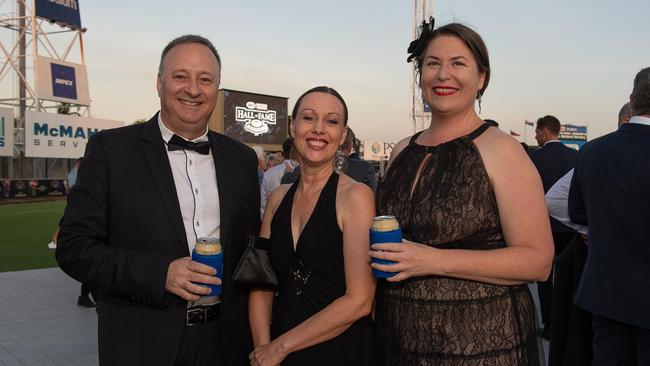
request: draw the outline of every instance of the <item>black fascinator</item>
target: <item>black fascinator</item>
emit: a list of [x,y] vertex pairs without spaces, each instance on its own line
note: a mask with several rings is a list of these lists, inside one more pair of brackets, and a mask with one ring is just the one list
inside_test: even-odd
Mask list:
[[407,62],[411,62],[414,58],[417,59],[424,51],[427,42],[433,32],[435,19],[432,17],[430,17],[428,22],[424,19],[420,28],[420,33],[417,39],[413,40],[410,44],[407,51],[410,54],[407,59]]

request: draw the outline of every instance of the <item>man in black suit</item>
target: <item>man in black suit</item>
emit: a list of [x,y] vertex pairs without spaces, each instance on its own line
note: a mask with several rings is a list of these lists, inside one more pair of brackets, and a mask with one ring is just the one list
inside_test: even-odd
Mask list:
[[[231,280],[233,271],[246,247],[248,236],[257,234],[259,226],[259,187],[256,170],[257,160],[253,150],[227,137],[208,130],[210,116],[216,104],[221,66],[219,55],[209,40],[199,36],[190,35],[177,38],[168,44],[162,53],[157,81],[157,88],[162,110],[146,123],[99,132],[90,139],[62,223],[56,257],[61,268],[75,279],[97,286],[101,291],[98,327],[100,365],[248,365],[247,355],[252,349],[247,317],[247,291],[234,286]],[[218,238],[224,253],[223,273],[215,274],[214,269],[191,260],[190,254],[198,238]],[[208,288],[199,284],[222,284],[222,294],[214,297]]]
[[359,182],[366,184],[375,192],[377,187],[377,178],[376,171],[370,162],[360,159],[358,154],[359,147],[354,133],[352,129],[348,127],[348,132],[344,141],[340,148],[343,155],[347,156],[347,160],[344,167],[344,173]]
[[[535,137],[541,149],[532,152],[530,156],[541,177],[545,193],[562,177],[573,168],[577,152],[561,143],[558,138],[561,126],[559,121],[555,116],[548,115],[538,119],[535,131]],[[550,329],[552,302],[552,292],[553,274],[545,282],[538,282],[538,292],[540,300],[543,327],[542,336],[548,339],[550,334]],[[571,241],[575,231],[551,217],[550,220],[556,256],[559,256],[564,249]]]
[[594,334],[593,348],[594,353],[592,365],[650,365],[650,231],[647,226],[650,215],[650,98],[650,68],[645,68],[636,75],[630,100],[634,116],[616,131],[592,141],[582,148],[577,159],[569,195],[569,212],[572,222],[589,226],[589,251],[583,275],[575,297],[576,304],[592,313],[594,317],[592,327]]

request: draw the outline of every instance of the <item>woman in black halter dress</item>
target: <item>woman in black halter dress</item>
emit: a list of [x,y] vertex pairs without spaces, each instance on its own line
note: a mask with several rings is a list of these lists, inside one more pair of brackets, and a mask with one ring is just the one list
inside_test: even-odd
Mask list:
[[486,49],[479,35],[465,26],[455,23],[434,30],[432,22],[424,24],[422,35],[409,49],[417,60],[423,97],[431,109],[432,119],[428,129],[400,142],[393,152],[390,165],[378,191],[378,215],[396,215],[403,231],[404,243],[373,245],[372,257],[397,261],[392,266],[372,265],[376,268],[397,273],[393,278],[379,283],[375,316],[377,332],[377,356],[380,365],[516,365],[523,366],[540,364],[533,302],[526,282],[545,279],[549,273],[553,251],[550,231],[540,178],[518,142],[498,129],[483,123],[474,110],[474,101],[482,96],[489,79],[489,63]]
[[297,101],[293,112],[292,133],[294,137],[294,146],[301,168],[301,178],[292,185],[282,185],[270,195],[263,218],[261,237],[270,237],[270,257],[279,282],[276,297],[268,290],[253,290],[249,302],[249,314],[255,349],[250,356],[252,365],[374,365],[374,329],[369,315],[373,301],[375,286],[369,263],[369,230],[374,214],[374,197],[369,187],[333,170],[334,156],[346,133],[347,109],[340,95],[330,88],[318,87],[305,93]]

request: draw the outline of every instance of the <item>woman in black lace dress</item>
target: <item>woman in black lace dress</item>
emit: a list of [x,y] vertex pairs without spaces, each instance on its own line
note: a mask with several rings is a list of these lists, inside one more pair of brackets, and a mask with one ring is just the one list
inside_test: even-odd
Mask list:
[[397,273],[393,278],[379,282],[376,307],[377,351],[380,365],[538,365],[540,361],[533,302],[526,283],[546,279],[550,272],[553,248],[541,181],[535,169],[517,141],[499,130],[484,123],[475,111],[475,100],[481,98],[488,84],[490,72],[487,50],[480,36],[465,26],[455,23],[434,30],[432,20],[424,23],[421,36],[411,44],[409,60],[416,59],[422,94],[432,113],[431,125],[425,130],[398,143],[378,192],[378,215],[396,215],[402,227],[405,242],[373,245],[372,257],[397,261],[394,265],[372,265],[378,269]]
[[334,170],[335,155],[346,134],[347,108],[341,96],[331,88],[317,87],[306,92],[297,101],[292,114],[291,132],[294,137],[294,147],[301,169],[299,181],[291,185],[282,185],[271,194],[267,202],[260,235],[270,238],[270,257],[279,282],[276,298],[271,291],[255,290],[251,292],[249,302],[249,317],[255,349],[251,354],[251,365],[327,365],[374,366],[374,335],[370,314],[376,285],[369,264],[369,230],[374,214],[374,197],[370,188]]

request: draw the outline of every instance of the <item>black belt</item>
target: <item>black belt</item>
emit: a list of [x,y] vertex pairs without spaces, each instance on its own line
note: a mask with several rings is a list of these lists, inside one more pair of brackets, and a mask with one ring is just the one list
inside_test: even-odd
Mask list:
[[207,306],[202,306],[186,309],[186,326],[203,325],[215,319],[220,317],[221,313],[221,305],[222,304],[218,303],[213,305]]

